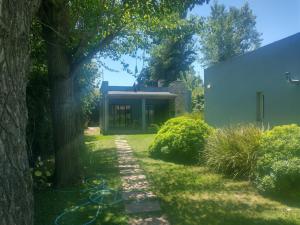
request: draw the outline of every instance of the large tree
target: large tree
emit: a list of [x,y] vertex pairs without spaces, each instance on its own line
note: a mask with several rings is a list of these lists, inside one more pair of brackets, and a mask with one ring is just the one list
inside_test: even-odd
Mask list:
[[29,56],[29,37],[31,21],[38,4],[38,0],[0,0],[0,224],[7,225],[33,225],[33,207],[32,184],[31,174],[29,168],[26,150],[26,123],[27,119],[26,98],[26,73],[28,72]]
[[196,54],[194,42],[193,37],[193,31],[189,31],[189,32],[180,36],[181,37],[176,37],[165,39],[158,45],[154,47],[150,53],[150,58],[149,58],[147,67],[142,70],[137,79],[139,83],[146,83],[150,80],[163,80],[166,82],[163,84],[167,85],[171,82],[178,79],[188,73],[192,68],[192,64],[196,59]]
[[211,6],[211,15],[204,19],[203,28],[201,29],[200,36],[201,52],[203,55],[202,62],[205,67],[225,60],[234,56],[240,55],[253,50],[259,47],[261,43],[261,35],[256,28],[256,18],[252,11],[247,3],[239,9],[235,7],[230,7],[228,11],[225,6],[216,2]]
[[79,107],[76,101],[74,90],[74,82],[81,67],[97,55],[108,56],[117,59],[120,54],[125,53],[130,53],[138,47],[137,43],[142,43],[151,39],[145,35],[160,32],[165,30],[170,31],[177,29],[177,22],[183,10],[206,1],[204,0],[168,0],[164,1],[142,0],[92,0],[88,1],[76,0],[44,0],[39,13],[40,22],[43,28],[43,37],[47,44],[48,62],[48,70],[50,82],[55,155],[55,177],[56,185],[63,186],[77,181],[80,175],[79,160],[79,148],[82,144],[82,135],[81,126],[77,124],[80,119],[78,115]]

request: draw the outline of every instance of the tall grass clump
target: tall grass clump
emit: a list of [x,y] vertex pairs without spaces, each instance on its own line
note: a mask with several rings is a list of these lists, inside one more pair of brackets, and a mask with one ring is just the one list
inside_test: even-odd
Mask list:
[[262,134],[261,130],[253,125],[240,125],[238,126],[225,128],[216,130],[208,139],[205,149],[204,154],[204,158],[205,162],[212,170],[228,175],[232,177],[243,178],[249,178],[251,177],[256,166],[257,157],[257,153],[259,148],[260,140]]
[[265,132],[264,133],[261,140],[260,149],[258,157],[256,172],[256,178],[255,182],[259,190],[268,193],[286,193],[294,189],[300,189],[300,126],[293,124],[289,125],[277,126],[270,130]]
[[150,156],[157,158],[166,160],[171,161],[185,163],[196,163],[199,158],[199,154],[203,151],[206,139],[213,129],[207,125],[203,120],[193,118],[185,116],[180,116],[182,117],[173,118],[167,121],[161,128],[155,137],[154,141],[149,147]]

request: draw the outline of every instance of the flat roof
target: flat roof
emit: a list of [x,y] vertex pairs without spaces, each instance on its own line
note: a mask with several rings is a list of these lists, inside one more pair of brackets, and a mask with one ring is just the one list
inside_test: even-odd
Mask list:
[[108,91],[108,95],[109,97],[132,98],[141,98],[145,97],[152,98],[173,98],[177,96],[178,95],[168,92],[157,92],[135,91]]

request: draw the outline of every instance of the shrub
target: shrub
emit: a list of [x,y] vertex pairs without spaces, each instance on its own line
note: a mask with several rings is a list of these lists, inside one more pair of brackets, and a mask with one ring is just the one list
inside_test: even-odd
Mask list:
[[291,125],[287,125],[274,127],[273,129],[264,133],[261,140],[259,156],[257,164],[256,176],[256,180],[255,182],[259,190],[270,193],[281,192],[295,188],[300,188],[300,127],[294,124]]
[[205,140],[211,132],[213,130],[205,122],[199,119],[195,119],[184,116],[179,117],[175,118],[169,120],[164,124],[155,137],[154,142],[150,145],[149,150],[152,157],[164,159],[178,162],[189,163],[196,163],[199,157],[199,153],[204,149]]
[[252,125],[240,125],[235,127],[230,127],[216,130],[209,138],[205,147],[204,158],[206,164],[216,172],[220,172],[233,177],[245,178],[249,178],[253,172],[256,165],[257,156],[257,152],[259,148],[259,143],[262,131],[256,127]]

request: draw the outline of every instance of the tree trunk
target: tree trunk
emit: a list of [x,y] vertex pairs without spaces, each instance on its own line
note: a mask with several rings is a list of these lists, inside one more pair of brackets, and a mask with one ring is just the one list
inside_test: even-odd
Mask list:
[[80,177],[80,166],[79,155],[83,142],[82,136],[79,131],[78,133],[76,104],[74,94],[74,80],[70,70],[71,61],[67,51],[66,42],[67,33],[69,29],[68,24],[68,11],[62,6],[52,5],[47,2],[43,9],[46,14],[44,24],[44,37],[47,43],[48,63],[48,70],[50,82],[52,115],[55,156],[55,182],[56,186],[67,186],[78,182]]
[[31,20],[38,1],[18,0],[0,0],[0,225],[33,225],[33,206],[32,181],[26,149],[26,124],[27,120],[26,97],[26,73],[28,72],[29,50],[29,36]]

